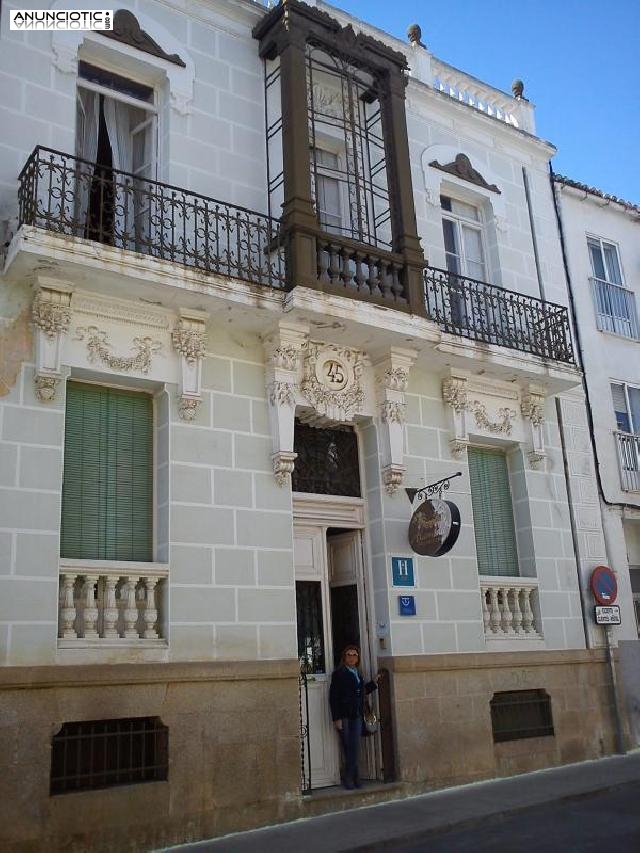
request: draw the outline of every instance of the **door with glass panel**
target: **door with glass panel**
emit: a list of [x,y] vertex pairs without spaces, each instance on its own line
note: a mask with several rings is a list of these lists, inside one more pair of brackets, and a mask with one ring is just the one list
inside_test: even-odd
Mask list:
[[[360,620],[364,609],[361,600],[361,539],[359,530],[328,536],[324,527],[296,525],[294,537],[298,655],[307,680],[307,693],[301,697],[303,724],[308,727],[310,772],[306,765],[308,759],[305,745],[305,768],[313,789],[338,784],[340,780],[339,740],[331,719],[329,704],[329,690],[332,672],[339,663],[342,648],[349,643],[364,646],[365,627]],[[369,775],[370,758],[364,753],[361,764],[364,776]],[[368,673],[367,651],[363,665]]]

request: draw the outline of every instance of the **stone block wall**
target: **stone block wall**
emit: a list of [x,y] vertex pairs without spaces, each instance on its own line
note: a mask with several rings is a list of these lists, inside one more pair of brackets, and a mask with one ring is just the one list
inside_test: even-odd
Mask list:
[[[3,709],[0,766],[0,846],[6,851],[88,850],[99,852],[142,851],[254,827],[287,817],[287,804],[300,790],[299,720],[290,712],[297,707],[297,663],[275,661],[261,664],[178,664],[118,666],[11,668],[0,669],[0,699]],[[169,768],[167,781],[49,796],[51,739],[63,722],[128,717],[158,716],[169,729]]]
[[[615,751],[615,727],[609,673],[603,651],[576,650],[563,652],[546,652],[413,656],[380,660],[380,665],[392,670],[398,776],[402,781],[420,787],[434,788],[498,776],[510,775],[540,768],[602,757]],[[544,689],[550,697],[555,736],[539,737],[493,744],[490,701],[497,691]]]

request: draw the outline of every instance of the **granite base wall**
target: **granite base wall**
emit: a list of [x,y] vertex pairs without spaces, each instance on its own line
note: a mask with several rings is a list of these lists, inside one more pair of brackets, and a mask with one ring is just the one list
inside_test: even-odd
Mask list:
[[[505,776],[563,764],[598,758],[615,752],[615,718],[608,666],[603,650],[405,656],[380,660],[391,672],[395,712],[394,727],[398,779],[417,790],[436,788],[488,778]],[[493,744],[490,703],[494,692],[544,688],[551,699],[555,735]]]
[[[190,840],[198,840],[287,818],[287,801],[298,802],[300,785],[297,661],[278,662],[6,668],[0,671],[0,848],[9,851],[140,851]],[[51,738],[64,721],[157,715],[169,729],[169,770],[168,781],[49,796]]]

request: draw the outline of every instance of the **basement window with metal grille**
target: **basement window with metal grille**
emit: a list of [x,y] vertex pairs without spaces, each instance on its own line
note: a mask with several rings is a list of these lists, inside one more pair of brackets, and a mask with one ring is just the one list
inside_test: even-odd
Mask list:
[[50,789],[51,795],[148,782],[166,780],[168,776],[168,728],[156,717],[143,717],[92,721],[66,722],[52,740],[52,751]]
[[544,689],[533,689],[531,690],[509,691],[495,693],[490,703],[493,735],[493,739],[495,743],[528,738],[554,735],[551,704],[551,699]]

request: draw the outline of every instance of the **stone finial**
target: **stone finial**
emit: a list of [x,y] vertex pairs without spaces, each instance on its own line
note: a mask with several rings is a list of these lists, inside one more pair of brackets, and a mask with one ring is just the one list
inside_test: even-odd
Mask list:
[[419,25],[414,23],[409,26],[407,30],[407,35],[409,40],[412,45],[414,45],[425,48],[426,47],[421,40],[422,33]]
[[520,79],[516,78],[512,83],[512,90],[514,98],[520,100],[524,100],[523,91],[524,93],[524,82]]

